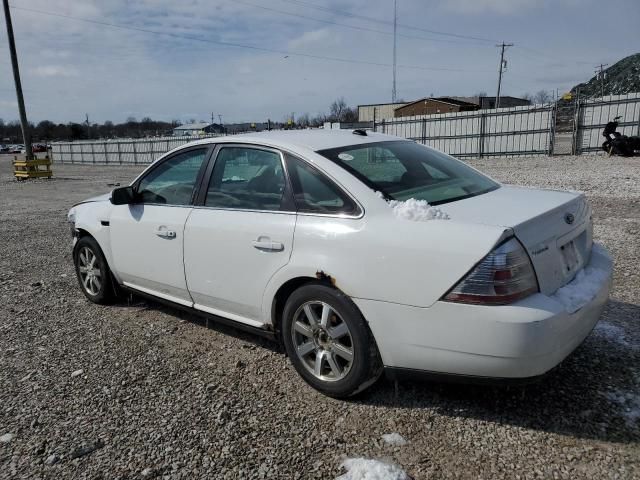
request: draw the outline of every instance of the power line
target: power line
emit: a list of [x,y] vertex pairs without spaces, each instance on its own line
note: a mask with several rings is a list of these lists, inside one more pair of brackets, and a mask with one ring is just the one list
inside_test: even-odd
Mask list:
[[[301,5],[318,10],[328,12],[334,14],[341,15],[387,25],[392,25],[393,22],[376,18],[356,14],[343,10],[332,9],[327,7],[323,7],[312,3],[299,0],[281,0],[288,3]],[[407,29],[429,33],[437,35],[446,36],[456,38],[472,40],[493,43],[497,40],[480,37],[460,34],[449,32],[433,30],[400,23],[397,26]]]
[[[283,50],[273,49],[251,45],[202,38],[194,36],[154,30],[89,19],[29,8],[10,5],[11,9],[18,10],[77,21],[113,28],[169,37],[189,40],[229,47],[240,48],[279,54],[287,56],[293,56],[355,64],[386,67],[391,67],[392,65],[387,63],[359,60],[337,57],[319,55]],[[429,67],[414,65],[407,65],[401,64],[397,67],[408,69],[435,71],[468,72],[471,70],[443,67]]]
[[[267,11],[284,15],[308,20],[355,30],[387,35],[394,35],[394,33],[387,31],[366,27],[359,26],[336,22],[330,20],[322,19],[276,9],[240,0],[234,0],[233,3],[261,9]],[[469,41],[460,41],[441,39],[439,38],[427,37],[397,33],[397,36],[412,39],[423,40],[433,42],[441,42],[448,43],[469,45]]]

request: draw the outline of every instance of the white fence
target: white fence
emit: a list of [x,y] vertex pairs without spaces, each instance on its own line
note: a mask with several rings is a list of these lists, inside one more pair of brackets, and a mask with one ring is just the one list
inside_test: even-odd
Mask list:
[[64,163],[103,164],[149,164],[165,153],[177,147],[203,138],[214,137],[219,135],[208,135],[199,137],[185,136],[176,136],[159,138],[93,141],[61,142],[51,143],[51,156],[53,162]]
[[581,100],[577,106],[577,123],[575,145],[575,154],[601,151],[601,145],[605,140],[602,133],[606,123],[621,115],[617,131],[626,136],[640,135],[640,93],[633,93],[624,95],[609,96],[593,99]]
[[[640,93],[574,101],[563,108],[570,118],[558,119],[559,110],[557,104],[552,104],[386,119],[369,124],[376,131],[411,139],[459,157],[476,157],[506,155],[547,155],[565,153],[579,154],[600,151],[604,138],[600,135],[606,123],[617,116],[621,116],[618,131],[625,135],[640,135]],[[134,140],[60,142],[51,144],[52,161],[60,163],[107,164],[148,164],[173,148],[205,137],[182,136]],[[564,125],[564,133],[557,133],[557,125]],[[350,124],[348,128],[363,128],[358,124]],[[568,148],[562,149],[562,144]]]
[[484,110],[384,119],[374,125],[374,130],[414,140],[459,157],[476,157],[502,155],[549,155],[553,133],[554,105],[541,105]]

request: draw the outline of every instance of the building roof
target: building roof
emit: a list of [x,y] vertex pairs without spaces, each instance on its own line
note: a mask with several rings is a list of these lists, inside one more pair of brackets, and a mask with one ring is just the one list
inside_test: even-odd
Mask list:
[[425,97],[409,103],[398,108],[395,110],[402,108],[429,100],[441,103],[458,106],[468,106],[477,107],[477,104],[475,104],[453,98],[449,97]]
[[403,106],[408,104],[408,102],[392,102],[388,103],[382,103],[368,104],[364,104],[358,105],[358,108],[363,107],[375,107],[379,106],[396,105],[401,105]]

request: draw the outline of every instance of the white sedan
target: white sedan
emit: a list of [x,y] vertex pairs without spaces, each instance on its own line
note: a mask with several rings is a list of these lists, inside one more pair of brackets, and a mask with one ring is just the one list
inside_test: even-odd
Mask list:
[[131,185],[74,206],[68,214],[74,238],[73,256],[81,289],[90,301],[107,304],[123,289],[158,299],[282,341],[294,367],[309,385],[333,397],[351,396],[369,387],[385,370],[392,375],[417,372],[457,379],[528,379],[548,372],[574,350],[593,329],[607,301],[611,284],[612,262],[605,249],[592,243],[592,212],[583,194],[502,185],[452,157],[411,141],[372,132],[306,130],[233,136],[196,141],[167,153],[147,168]]

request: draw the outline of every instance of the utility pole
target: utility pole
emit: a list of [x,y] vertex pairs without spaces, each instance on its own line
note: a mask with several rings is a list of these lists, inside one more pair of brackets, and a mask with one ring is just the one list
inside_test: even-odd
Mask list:
[[392,103],[396,103],[397,98],[396,81],[397,54],[397,0],[394,0],[394,11],[393,34],[393,74],[392,97]]
[[87,131],[87,139],[90,139],[90,126],[88,114],[87,112],[85,115],[85,120]]
[[214,122],[214,114],[215,113],[211,112],[211,124],[215,123]]
[[596,78],[601,80],[601,97],[604,97],[604,87],[606,76],[606,72],[604,72],[604,67],[608,66],[608,64],[600,64],[595,67],[599,70],[595,70],[596,76]]
[[506,64],[504,57],[505,49],[514,45],[513,43],[507,44],[503,42],[495,46],[502,48],[501,49],[501,53],[500,57],[499,70],[498,82],[496,99],[495,106],[496,110],[500,105],[500,98],[501,84],[502,76],[505,70]]
[[14,35],[10,13],[9,0],[3,0],[3,4],[6,23],[7,35],[9,46],[18,105],[23,139],[25,145],[27,160],[33,159],[33,152],[31,139],[24,101],[18,63]]

